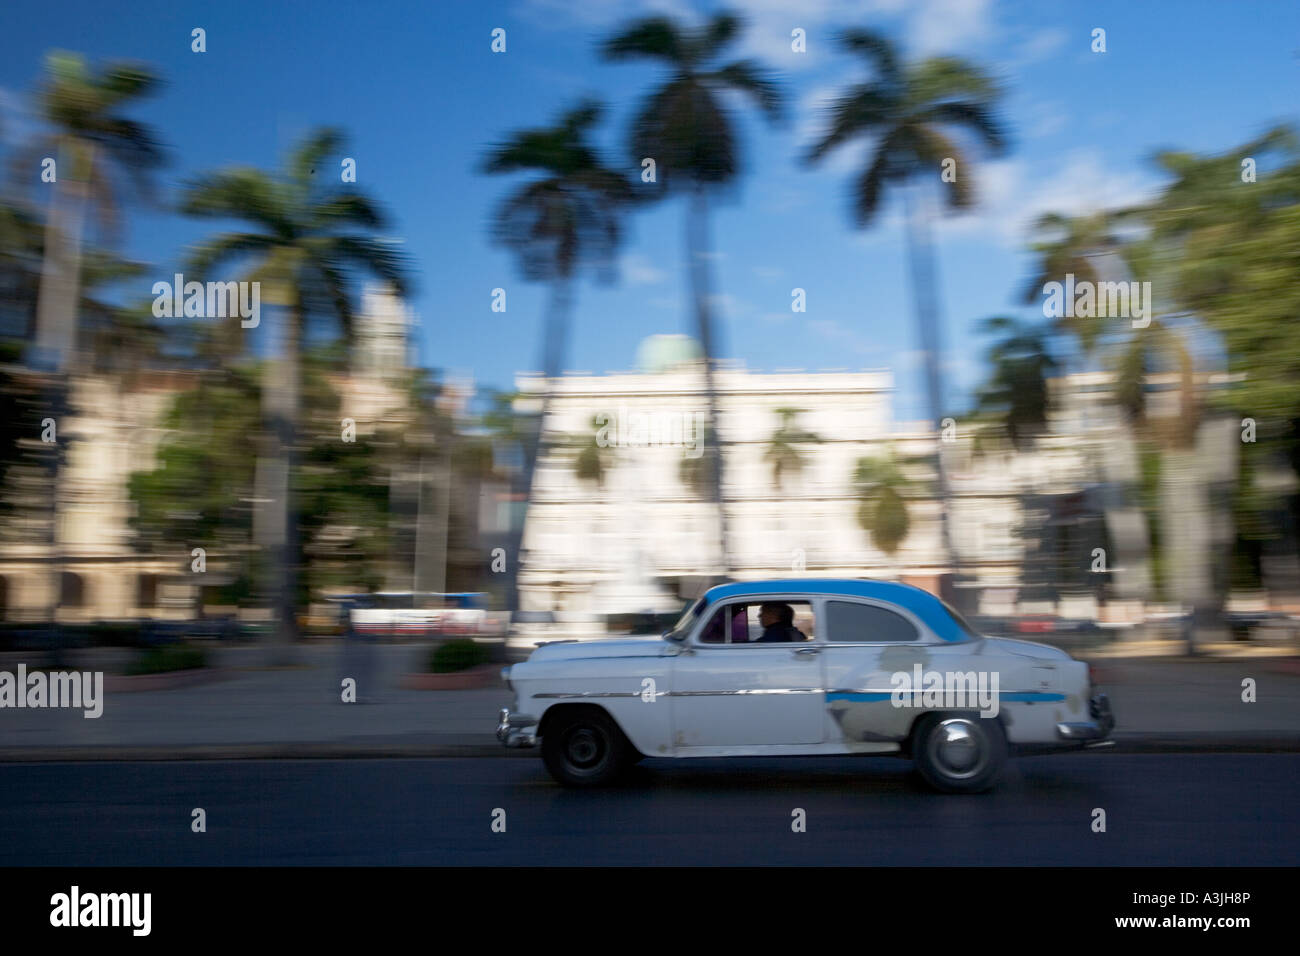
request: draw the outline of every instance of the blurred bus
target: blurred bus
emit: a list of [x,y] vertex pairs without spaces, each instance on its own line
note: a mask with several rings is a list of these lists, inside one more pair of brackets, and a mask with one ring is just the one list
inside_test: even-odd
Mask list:
[[351,606],[350,616],[355,629],[360,635],[398,639],[406,638],[413,639],[458,636],[473,637],[486,636],[490,631],[487,609],[488,595],[483,592],[423,593],[408,592],[377,592],[373,593],[334,596],[333,600],[350,602]]

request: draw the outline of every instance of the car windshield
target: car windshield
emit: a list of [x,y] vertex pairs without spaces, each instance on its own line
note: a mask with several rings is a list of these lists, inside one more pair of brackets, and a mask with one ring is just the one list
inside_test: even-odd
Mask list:
[[693,602],[688,602],[679,618],[674,626],[662,635],[665,639],[677,641],[683,640],[692,624],[696,619],[704,605],[704,600],[701,598]]

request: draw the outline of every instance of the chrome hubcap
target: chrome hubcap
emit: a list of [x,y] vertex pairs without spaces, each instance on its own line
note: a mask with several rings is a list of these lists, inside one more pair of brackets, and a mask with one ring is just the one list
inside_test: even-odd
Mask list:
[[966,718],[951,718],[941,722],[930,735],[929,751],[934,763],[948,776],[961,779],[972,777],[982,770],[988,759],[987,739],[982,729]]
[[586,767],[598,761],[602,750],[602,743],[595,731],[589,728],[578,728],[571,733],[568,740],[567,750],[570,761],[577,766]]

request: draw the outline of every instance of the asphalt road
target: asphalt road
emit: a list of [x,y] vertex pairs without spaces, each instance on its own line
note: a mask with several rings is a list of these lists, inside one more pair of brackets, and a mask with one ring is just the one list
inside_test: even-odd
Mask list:
[[[1300,860],[1300,826],[1294,810],[1300,754],[1125,755],[1113,752],[1026,757],[1012,762],[997,791],[973,797],[929,793],[904,759],[826,758],[644,761],[618,789],[594,792],[563,791],[532,757],[25,764],[0,765],[0,865],[558,865],[817,865],[1098,865],[1295,866]],[[206,810],[206,833],[191,832],[192,809]],[[792,810],[806,810],[806,833],[792,832]],[[1106,833],[1092,832],[1094,807],[1106,812]],[[505,832],[493,832],[494,810],[505,810]]]

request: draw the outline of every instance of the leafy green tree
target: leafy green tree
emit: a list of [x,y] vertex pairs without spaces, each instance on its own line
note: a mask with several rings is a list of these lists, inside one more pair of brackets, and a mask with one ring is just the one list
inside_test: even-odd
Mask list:
[[646,157],[655,160],[659,197],[686,196],[686,268],[690,278],[697,332],[703,352],[708,433],[703,474],[712,483],[712,496],[718,512],[722,573],[729,572],[728,534],[723,494],[723,459],[720,444],[714,364],[721,351],[711,312],[712,282],[709,265],[708,213],[711,195],[737,181],[741,168],[740,146],[732,118],[724,104],[724,96],[735,92],[757,104],[769,119],[779,118],[781,99],[777,88],[757,62],[745,59],[717,65],[741,34],[742,20],[729,12],[720,12],[699,29],[688,29],[672,19],[660,16],[639,19],[623,27],[601,45],[602,55],[609,60],[645,59],[666,66],[669,76],[645,98],[634,120],[629,141],[630,158],[639,168]]
[[[852,211],[857,226],[865,226],[878,216],[886,192],[897,186],[906,208],[914,296],[926,372],[927,394],[932,423],[938,423],[943,413],[940,373],[939,308],[936,296],[937,283],[924,195],[913,196],[925,182],[940,182],[949,209],[962,209],[974,204],[972,165],[956,135],[982,145],[996,155],[1006,148],[1006,135],[994,112],[1001,95],[996,83],[976,65],[957,57],[934,57],[906,64],[893,42],[879,33],[863,30],[846,31],[842,42],[849,52],[865,60],[874,73],[870,80],[849,87],[832,103],[829,128],[807,155],[807,162],[816,162],[850,141],[865,140],[871,144],[852,192]],[[948,488],[941,454],[935,456],[942,511],[942,536],[951,567],[958,567],[949,527]],[[945,167],[955,175],[945,178]]]
[[[1156,164],[1173,179],[1148,212],[1154,236],[1172,267],[1174,307],[1198,316],[1223,337],[1231,371],[1243,375],[1231,388],[1235,406],[1262,422],[1289,430],[1289,422],[1300,418],[1300,397],[1294,383],[1300,379],[1300,332],[1294,319],[1300,304],[1300,285],[1293,280],[1300,262],[1300,158],[1294,130],[1280,126],[1257,139],[1209,157],[1170,151],[1156,155]],[[1242,157],[1252,157],[1262,165],[1255,182],[1242,181]]]
[[[1294,278],[1300,270],[1300,155],[1295,128],[1283,125],[1269,130],[1251,141],[1208,156],[1170,150],[1156,155],[1155,163],[1171,181],[1146,211],[1171,292],[1171,310],[1197,318],[1221,337],[1231,378],[1229,388],[1209,393],[1207,404],[1241,419],[1244,438],[1248,419],[1253,438],[1240,443],[1239,470],[1233,505],[1238,539],[1233,558],[1253,557],[1254,568],[1234,567],[1235,578],[1257,584],[1263,543],[1300,519],[1300,496],[1271,494],[1255,477],[1280,467],[1300,474],[1300,399],[1294,384],[1300,376],[1300,338],[1294,321],[1300,298]],[[1165,448],[1190,446],[1189,414],[1182,408],[1177,421],[1166,422]],[[1226,555],[1211,555],[1204,559],[1217,569],[1227,564]],[[1189,363],[1190,359],[1175,353],[1165,364]],[[1207,598],[1212,602],[1225,592],[1217,590]],[[1255,167],[1255,177],[1245,174],[1247,165]],[[1200,608],[1213,617],[1217,607]]]
[[[204,547],[212,564],[236,580],[235,592],[249,593],[258,574],[268,571],[264,556],[254,549],[252,501],[256,495],[256,460],[247,450],[262,430],[260,370],[253,366],[235,365],[222,370],[202,373],[195,388],[179,393],[162,419],[164,433],[154,469],[133,473],[127,487],[135,507],[131,522],[140,549],[157,554],[175,554],[187,564],[191,548]],[[294,474],[294,494],[298,502],[296,538],[304,542],[304,564],[294,601],[303,605],[326,588],[379,586],[388,549],[388,500],[386,467],[397,436],[380,433],[351,442],[340,441],[340,399],[327,380],[332,366],[320,353],[304,358],[304,394],[300,465]]]
[[[1149,264],[1149,249],[1130,230],[1141,228],[1141,210],[1122,210],[1101,210],[1084,216],[1070,217],[1057,213],[1043,214],[1034,225],[1036,237],[1029,247],[1039,259],[1033,277],[1026,287],[1023,298],[1026,304],[1042,303],[1045,284],[1052,282],[1065,283],[1067,275],[1073,275],[1076,282],[1098,283],[1105,280],[1098,263],[1110,256],[1133,274]],[[1062,316],[1058,321],[1060,329],[1076,337],[1085,355],[1092,355],[1103,328],[1098,319],[1090,317]]]

